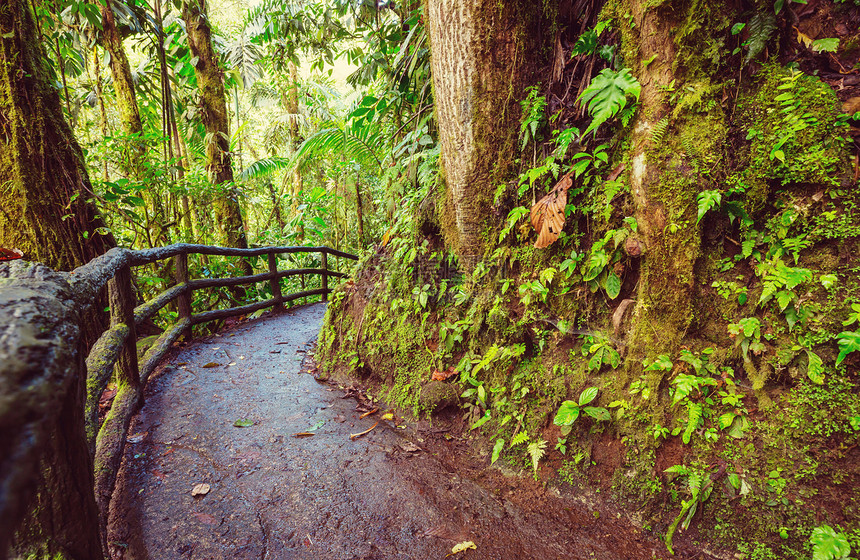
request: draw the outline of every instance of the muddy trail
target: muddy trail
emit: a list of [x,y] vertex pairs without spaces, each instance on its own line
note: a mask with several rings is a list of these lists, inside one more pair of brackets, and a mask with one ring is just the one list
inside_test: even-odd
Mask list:
[[[303,369],[312,367],[305,358],[318,333],[325,307],[313,305],[243,324],[176,350],[148,385],[145,405],[133,422],[111,513],[109,541],[113,558],[143,560],[194,559],[443,559],[456,544],[471,540],[476,547],[451,556],[458,559],[648,559],[669,557],[664,547],[653,535],[642,532],[608,504],[598,504],[540,485],[527,476],[510,476],[489,465],[489,458],[477,456],[444,420],[418,421],[382,418],[383,411],[361,417],[370,404],[360,390],[319,383]],[[705,553],[676,549],[676,558],[712,558]],[[349,437],[374,427],[367,435]]]

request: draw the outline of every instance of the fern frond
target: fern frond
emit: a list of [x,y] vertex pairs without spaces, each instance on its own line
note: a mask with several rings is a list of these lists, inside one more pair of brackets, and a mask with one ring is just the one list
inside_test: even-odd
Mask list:
[[689,444],[692,433],[699,428],[703,417],[703,405],[700,403],[692,403],[688,403],[688,420],[686,428],[682,436],[683,444]]
[[529,454],[531,458],[534,472],[537,473],[539,461],[546,455],[547,440],[540,439],[530,443],[527,448]]
[[669,121],[668,116],[665,116],[652,128],[651,139],[657,148],[661,145],[663,137],[664,137],[668,129]]
[[763,51],[776,28],[776,19],[774,15],[769,12],[753,14],[746,28],[749,33],[748,46],[748,52],[745,58],[745,62],[748,62],[754,58]]
[[512,438],[510,442],[509,447],[513,447],[522,443],[528,441],[529,437],[526,431],[521,431]]

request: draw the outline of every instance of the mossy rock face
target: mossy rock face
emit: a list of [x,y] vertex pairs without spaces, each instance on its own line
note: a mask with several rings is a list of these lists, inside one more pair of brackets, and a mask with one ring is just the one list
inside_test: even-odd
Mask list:
[[803,74],[775,64],[764,66],[758,77],[758,86],[739,102],[740,121],[750,142],[748,155],[749,165],[742,168],[739,178],[740,183],[745,186],[750,210],[756,211],[766,203],[773,183],[781,185],[805,183],[827,186],[839,186],[841,177],[848,175],[846,143],[840,132],[847,132],[846,125],[838,119],[841,105],[832,88],[816,77]]
[[460,388],[452,384],[440,381],[431,381],[423,386],[420,392],[419,401],[421,408],[429,413],[437,412],[447,407],[460,405]]

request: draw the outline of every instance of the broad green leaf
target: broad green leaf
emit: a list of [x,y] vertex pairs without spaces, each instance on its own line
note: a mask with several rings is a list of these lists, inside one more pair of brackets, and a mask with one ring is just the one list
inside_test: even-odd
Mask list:
[[822,359],[815,353],[810,350],[807,350],[808,361],[807,370],[807,374],[810,380],[817,384],[824,384],[824,371]]
[[718,424],[721,429],[729,428],[732,424],[736,416],[736,414],[732,412],[726,412],[720,416],[718,420]]
[[602,407],[596,407],[588,406],[583,409],[586,414],[591,417],[598,421],[611,421],[611,415],[607,409]]
[[839,560],[846,559],[850,553],[850,546],[844,532],[837,533],[833,528],[827,525],[822,525],[814,529],[810,538],[810,542],[813,546],[813,560]]
[[657,356],[651,364],[645,367],[645,371],[669,371],[672,369],[673,365],[672,361],[668,355],[662,354]]
[[499,438],[496,442],[493,449],[491,459],[491,464],[496,462],[500,455],[500,454],[504,447],[505,441],[503,438]]
[[839,333],[838,345],[840,350],[835,364],[838,366],[849,353],[860,350],[860,332],[842,331],[844,332]]
[[584,132],[583,136],[596,129],[610,118],[614,116],[627,106],[627,96],[633,97],[637,102],[641,91],[641,85],[631,73],[629,67],[618,71],[606,68],[593,78],[589,85],[580,96],[578,101],[583,104],[587,104],[588,111],[592,118],[592,122]]
[[491,414],[488,410],[483,416],[470,427],[470,431],[476,429],[482,426],[486,423],[492,418]]
[[554,419],[554,424],[559,426],[572,425],[578,417],[580,413],[580,407],[574,401],[566,400],[561,405]]
[[615,271],[610,271],[607,277],[605,289],[608,297],[614,300],[619,296],[621,289],[621,281],[619,277],[613,272]]
[[579,406],[583,406],[593,401],[596,397],[598,393],[598,389],[595,387],[589,387],[582,391],[579,398]]
[[840,38],[823,38],[814,40],[812,44],[812,50],[816,52],[836,52],[839,46]]

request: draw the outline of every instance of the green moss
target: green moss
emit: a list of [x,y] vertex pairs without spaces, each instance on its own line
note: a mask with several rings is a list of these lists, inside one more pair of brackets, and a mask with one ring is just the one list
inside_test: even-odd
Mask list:
[[748,165],[740,167],[737,181],[745,186],[749,209],[753,211],[760,210],[768,199],[772,185],[786,185],[792,183],[812,183],[824,186],[839,186],[840,177],[848,175],[846,144],[840,133],[846,133],[848,129],[839,120],[840,104],[832,89],[816,77],[796,74],[778,64],[768,64],[760,71],[755,88],[740,100],[738,110],[739,118],[750,142],[748,154]]

